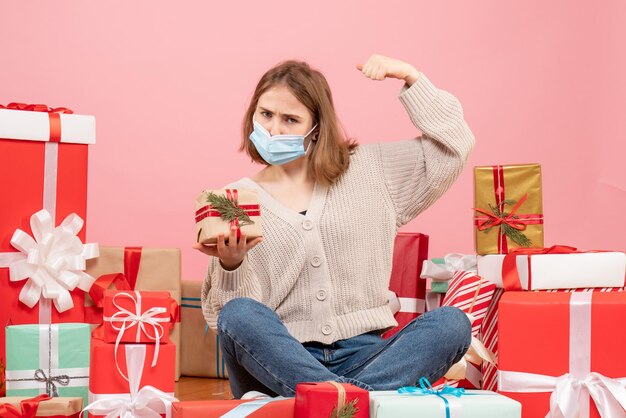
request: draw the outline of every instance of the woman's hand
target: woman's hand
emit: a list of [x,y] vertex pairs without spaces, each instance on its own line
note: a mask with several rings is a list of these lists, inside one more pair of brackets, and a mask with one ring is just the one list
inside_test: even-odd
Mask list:
[[235,270],[243,261],[248,251],[253,248],[264,239],[259,237],[247,243],[247,235],[242,231],[238,242],[237,239],[237,227],[231,227],[229,237],[229,241],[226,245],[224,233],[220,233],[217,238],[217,246],[206,246],[197,242],[191,247],[205,254],[219,258],[222,266],[226,270]]
[[365,64],[357,64],[356,68],[360,71],[367,77],[373,80],[383,80],[386,78],[394,78],[403,80],[410,86],[419,78],[420,72],[414,67],[406,62],[376,54],[372,54]]

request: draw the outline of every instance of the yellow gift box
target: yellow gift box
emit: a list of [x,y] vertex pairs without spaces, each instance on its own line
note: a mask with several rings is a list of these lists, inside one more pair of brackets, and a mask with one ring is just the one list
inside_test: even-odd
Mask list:
[[525,164],[523,165],[508,165],[482,166],[474,168],[474,224],[476,253],[480,255],[491,254],[505,254],[514,249],[522,247],[529,248],[544,248],[541,169],[540,164]]
[[204,190],[196,199],[196,212],[197,242],[207,245],[215,245],[219,234],[223,233],[227,243],[231,227],[237,227],[237,239],[243,231],[249,240],[262,236],[261,213],[258,191],[249,189],[223,189],[219,190]]

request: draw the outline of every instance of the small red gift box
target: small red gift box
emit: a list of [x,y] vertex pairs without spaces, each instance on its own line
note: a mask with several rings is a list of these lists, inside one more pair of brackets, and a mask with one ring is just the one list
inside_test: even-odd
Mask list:
[[253,400],[215,400],[183,402],[177,402],[173,404],[173,418],[215,418],[220,417],[229,412],[235,412],[238,407],[243,413],[245,408],[246,417],[253,418],[293,418],[294,398],[269,398],[271,399]]
[[[89,397],[90,404],[87,408],[91,417],[104,416],[123,406],[123,402],[130,402],[130,393],[134,392],[145,399],[153,399],[149,406],[158,413],[165,415],[168,409],[175,400],[173,396],[175,385],[174,379],[175,371],[176,347],[172,344],[163,343],[159,346],[152,344],[111,344],[96,338],[92,338],[91,343]],[[116,404],[112,404],[111,400],[115,400]]]
[[294,410],[294,418],[322,418],[331,417],[334,410],[340,411],[346,408],[354,410],[354,418],[369,418],[369,392],[354,385],[350,384],[342,384],[334,382],[324,382],[312,383],[306,382],[296,385],[296,396]]
[[161,342],[165,343],[170,342],[169,332],[174,323],[177,310],[177,303],[168,292],[144,291],[130,291],[106,290],[103,304],[103,333],[104,341],[111,343],[116,342],[149,343]]

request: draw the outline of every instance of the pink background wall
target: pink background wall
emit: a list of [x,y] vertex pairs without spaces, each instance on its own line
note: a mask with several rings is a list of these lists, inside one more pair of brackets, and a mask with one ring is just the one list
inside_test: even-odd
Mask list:
[[626,249],[626,171],[623,164],[626,135],[626,24],[626,1],[552,1],[503,2],[499,1],[342,1],[182,2],[106,1],[0,2],[0,103],[18,101],[71,107],[78,113],[97,115],[98,143],[91,148],[88,211],[88,239],[102,244],[182,247],[184,278],[202,278],[207,259],[189,248],[194,240],[193,199],[204,187],[216,188],[260,169],[236,151],[242,114],[259,76],[277,61],[290,58],[306,59],[325,73],[333,89],[337,110],[348,133],[363,143],[412,137],[416,132],[395,96],[402,84],[397,81],[373,82],[361,76],[353,67],[374,52],[405,59],[427,74],[435,84],[454,93],[464,105],[466,118],[477,138],[477,146],[462,177],[438,203],[405,228],[431,235],[431,255],[473,250],[472,219],[472,165],[536,162],[543,164],[546,244],[563,243],[586,249]]

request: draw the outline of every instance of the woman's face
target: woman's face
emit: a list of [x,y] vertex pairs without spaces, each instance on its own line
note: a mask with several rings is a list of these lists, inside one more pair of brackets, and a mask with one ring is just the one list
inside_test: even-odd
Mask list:
[[256,109],[254,115],[254,119],[259,123],[272,135],[297,134],[304,135],[313,127],[313,117],[307,107],[303,104],[294,96],[286,85],[280,84],[269,89],[259,97]]

